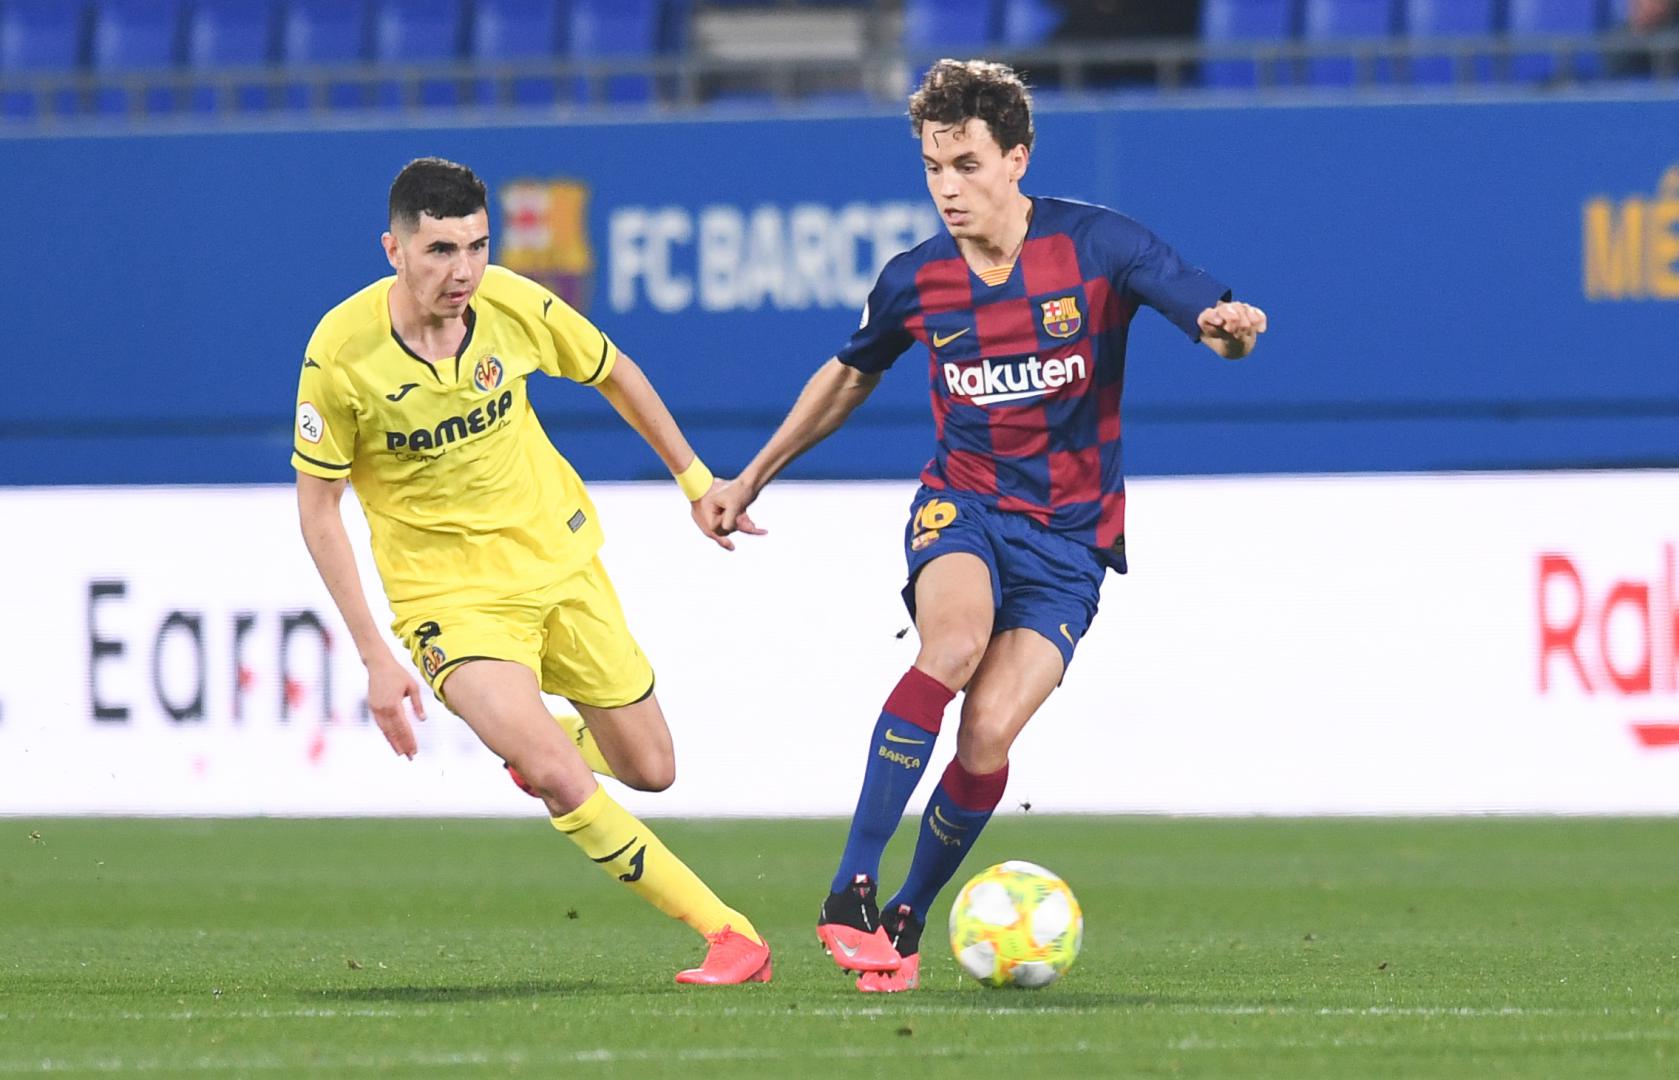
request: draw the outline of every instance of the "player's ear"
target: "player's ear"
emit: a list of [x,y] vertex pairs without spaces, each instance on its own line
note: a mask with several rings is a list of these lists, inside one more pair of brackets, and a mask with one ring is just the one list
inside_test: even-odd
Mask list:
[[401,270],[401,251],[399,242],[392,232],[386,230],[381,237],[381,243],[389,263],[394,270]]
[[1024,144],[1020,144],[1010,150],[1008,154],[1009,160],[1009,175],[1011,180],[1017,182],[1023,178],[1029,166],[1030,152]]

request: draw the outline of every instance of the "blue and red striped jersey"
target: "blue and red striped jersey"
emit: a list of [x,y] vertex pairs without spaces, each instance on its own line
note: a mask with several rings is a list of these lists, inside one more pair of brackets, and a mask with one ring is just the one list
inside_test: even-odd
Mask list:
[[1190,264],[1138,222],[1108,208],[1064,199],[1035,197],[1026,239],[1008,279],[993,288],[976,275],[946,231],[895,257],[884,267],[870,295],[861,326],[836,356],[862,372],[883,372],[916,341],[928,348],[931,398],[938,447],[920,476],[925,486],[977,495],[1000,511],[1020,513],[1094,547],[1110,566],[1124,573],[1124,487],[1121,456],[1121,399],[1129,324],[1139,305],[1148,304],[1197,341],[1199,312],[1231,295],[1227,287]]

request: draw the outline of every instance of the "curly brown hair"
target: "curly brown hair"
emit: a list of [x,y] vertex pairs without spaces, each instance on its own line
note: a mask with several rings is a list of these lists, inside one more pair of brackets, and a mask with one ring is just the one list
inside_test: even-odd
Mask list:
[[908,113],[915,135],[919,138],[924,124],[960,125],[970,118],[983,119],[998,144],[1005,152],[1018,145],[1031,150],[1035,136],[1031,118],[1031,96],[1026,84],[1014,70],[1004,64],[978,60],[960,61],[948,58],[939,60],[926,73],[919,88],[910,96]]

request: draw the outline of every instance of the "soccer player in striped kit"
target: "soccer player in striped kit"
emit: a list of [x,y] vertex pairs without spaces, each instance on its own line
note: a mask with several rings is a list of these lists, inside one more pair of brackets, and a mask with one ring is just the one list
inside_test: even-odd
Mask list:
[[[817,935],[841,968],[856,972],[863,991],[913,990],[919,981],[919,940],[931,902],[953,875],[1003,795],[1011,744],[1058,683],[1095,614],[1106,571],[1126,571],[1120,409],[1128,325],[1141,304],[1153,307],[1189,336],[1228,360],[1246,357],[1267,325],[1266,315],[1176,253],[1139,223],[1107,207],[1021,192],[1034,140],[1028,90],[1012,69],[988,62],[943,60],[931,68],[908,103],[929,189],[947,229],[885,265],[870,295],[859,330],[811,379],[779,429],[734,482],[712,489],[699,506],[718,534],[762,532],[745,512],[762,489],[792,460],[838,428],[900,355],[917,342],[928,350],[937,453],[924,469],[904,533],[909,578],[903,592],[922,643],[915,662],[891,691],[874,729],[851,832],[818,918]],[[875,899],[880,858],[930,757],[947,705],[963,691],[956,755],[928,802],[907,879],[882,910]]]

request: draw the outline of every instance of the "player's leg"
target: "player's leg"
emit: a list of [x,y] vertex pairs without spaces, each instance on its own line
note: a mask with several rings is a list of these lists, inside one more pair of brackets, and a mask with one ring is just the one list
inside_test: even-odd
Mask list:
[[[544,619],[543,685],[546,690],[567,697],[578,708],[615,775],[623,782],[647,791],[665,790],[675,779],[672,738],[653,688],[653,670],[631,634],[609,577],[598,559],[562,584]],[[554,823],[598,863],[667,914],[683,921],[706,937],[711,946],[702,966],[677,974],[678,982],[710,984],[768,981],[771,970],[770,951],[748,918],[721,900],[641,822],[627,813],[600,790],[590,804]]]
[[[553,718],[573,741],[585,761],[595,774],[619,779],[599,746],[595,733],[587,724],[584,717],[577,713],[556,712]],[[630,782],[629,786],[636,787],[641,786]]]
[[1012,628],[995,636],[967,688],[961,712],[957,754],[941,776],[924,812],[912,862],[904,884],[882,910],[882,923],[901,960],[896,972],[864,977],[858,984],[863,991],[915,990],[919,981],[919,941],[932,900],[955,873],[990,818],[1007,785],[1009,749],[1020,732],[1058,684],[1065,668],[1062,652],[1035,630]]
[[890,971],[898,961],[882,928],[875,894],[881,857],[923,773],[941,727],[945,708],[976,670],[990,636],[995,605],[995,579],[988,560],[975,551],[954,549],[917,565],[912,556],[912,597],[921,646],[915,662],[890,693],[871,735],[861,789],[840,863],[818,917],[818,936],[840,967],[855,971]]
[[631,704],[606,709],[581,701],[573,701],[615,778],[637,790],[656,792],[669,788],[675,779],[675,759],[671,735],[657,698],[649,688],[645,696]]
[[[661,911],[690,925],[736,961],[710,982],[767,981],[770,976],[768,951],[748,921],[721,902],[649,829],[601,788],[564,732],[554,724],[540,697],[534,673],[521,664],[484,660],[464,663],[447,679],[448,702],[491,750],[511,764],[548,808],[554,827],[574,842],[588,858]],[[737,970],[752,958],[751,970]]]
[[918,841],[904,885],[882,910],[882,923],[903,960],[896,972],[862,978],[860,990],[912,990],[918,981],[920,936],[930,905],[973,846],[1005,790],[1010,748],[1022,729],[1058,685],[1097,609],[1106,567],[1090,549],[1014,515],[992,515],[987,524],[1002,541],[998,548],[1002,596],[995,618],[995,633],[964,695],[956,758],[944,772],[923,814]]

